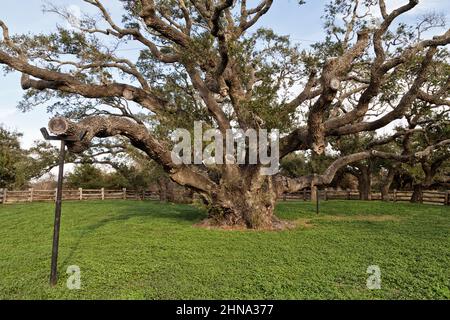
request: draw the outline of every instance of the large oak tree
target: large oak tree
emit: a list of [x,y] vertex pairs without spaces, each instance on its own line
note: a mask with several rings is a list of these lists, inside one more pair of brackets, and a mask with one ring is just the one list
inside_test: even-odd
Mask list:
[[[323,172],[295,178],[260,175],[261,163],[244,165],[232,164],[214,166],[177,164],[172,161],[170,136],[175,128],[193,129],[193,122],[200,119],[206,127],[218,128],[223,134],[230,128],[277,129],[281,130],[280,153],[281,158],[299,150],[309,150],[320,155],[325,152],[328,139],[380,129],[403,117],[418,100],[429,106],[448,106],[449,78],[429,83],[429,75],[436,63],[443,63],[440,53],[450,41],[450,30],[430,39],[423,39],[421,32],[428,22],[419,25],[419,35],[409,38],[404,25],[395,23],[398,17],[415,8],[419,0],[412,0],[390,12],[386,8],[385,0],[333,1],[326,8],[327,39],[313,46],[313,51],[301,50],[290,42],[288,37],[276,35],[269,29],[255,29],[255,24],[270,11],[274,0],[261,0],[253,6],[245,0],[123,0],[123,19],[117,19],[110,13],[105,2],[98,0],[83,0],[98,12],[94,15],[84,15],[78,19],[62,7],[48,6],[46,10],[60,15],[72,22],[73,26],[67,29],[60,27],[53,34],[11,35],[5,23],[0,22],[3,33],[0,49],[0,64],[22,73],[21,86],[27,91],[21,107],[26,108],[41,103],[47,103],[47,107],[67,117],[70,130],[88,130],[83,140],[69,145],[69,150],[75,153],[85,152],[95,140],[119,136],[161,165],[174,181],[199,193],[210,209],[206,225],[233,226],[253,228],[280,228],[285,225],[273,215],[276,198],[282,192],[292,192],[313,185],[323,185],[331,182],[338,169],[351,163],[375,157],[397,159],[397,155],[374,150],[367,150],[339,157]],[[417,159],[429,156],[435,148],[446,148],[450,141],[445,139],[407,157]],[[124,55],[124,49],[130,42],[141,48],[139,57],[133,60]],[[368,113],[376,105],[389,105],[374,119]],[[395,85],[396,94],[386,95],[387,89]]]

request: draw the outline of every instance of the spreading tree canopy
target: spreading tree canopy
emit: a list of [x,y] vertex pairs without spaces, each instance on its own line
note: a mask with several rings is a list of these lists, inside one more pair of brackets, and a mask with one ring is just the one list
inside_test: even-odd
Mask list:
[[[348,164],[374,157],[413,162],[430,156],[435,149],[448,148],[449,136],[423,148],[401,156],[373,148],[340,156],[324,171],[311,173],[297,178],[261,174],[262,161],[253,164],[180,164],[172,160],[173,132],[177,127],[193,131],[195,121],[202,121],[204,129],[216,128],[225,136],[228,129],[278,129],[281,135],[279,150],[280,160],[292,153],[301,150],[323,154],[332,139],[367,132],[373,132],[407,116],[418,114],[424,117],[433,110],[448,110],[449,72],[447,45],[450,41],[450,30],[431,38],[424,37],[431,28],[442,26],[442,19],[438,14],[424,16],[416,25],[410,26],[400,22],[399,17],[413,10],[420,1],[410,0],[390,12],[384,0],[334,0],[325,6],[325,20],[326,38],[314,44],[310,50],[303,50],[291,43],[289,37],[277,35],[270,29],[256,29],[255,24],[270,12],[274,0],[247,1],[243,0],[120,0],[123,7],[122,19],[110,14],[106,0],[79,0],[90,8],[80,18],[58,5],[47,5],[46,12],[59,14],[71,23],[70,27],[58,27],[52,34],[12,35],[5,23],[0,22],[4,34],[0,44],[0,63],[9,71],[22,72],[21,86],[27,92],[19,107],[26,109],[38,104],[46,104],[48,109],[64,117],[70,131],[88,130],[83,140],[69,145],[69,151],[83,153],[100,139],[116,137],[130,144],[161,165],[174,181],[199,193],[209,208],[209,217],[204,224],[259,228],[280,228],[286,225],[273,215],[275,200],[280,193],[296,191],[312,185],[325,185],[331,182],[337,171]],[[132,45],[141,49],[137,59],[128,58],[122,49]],[[410,130],[406,127],[394,134],[403,135]]]

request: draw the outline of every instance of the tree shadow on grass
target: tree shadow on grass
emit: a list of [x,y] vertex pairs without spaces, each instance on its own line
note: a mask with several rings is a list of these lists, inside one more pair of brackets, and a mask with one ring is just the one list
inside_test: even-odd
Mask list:
[[91,231],[92,231],[112,222],[128,220],[132,218],[161,219],[173,220],[175,222],[187,222],[194,223],[206,217],[206,213],[202,210],[189,205],[182,205],[167,203],[161,203],[159,202],[153,203],[149,206],[142,206],[142,201],[138,206],[130,204],[120,209],[117,214],[111,217],[103,219],[84,228]]
[[156,219],[165,219],[174,221],[175,223],[192,224],[206,218],[206,212],[198,208],[192,206],[158,202],[154,202],[147,206],[142,206],[142,202],[138,205],[128,204],[119,210],[117,214],[111,217],[105,218],[95,223],[83,227],[83,231],[77,239],[75,243],[70,249],[69,253],[62,263],[62,265],[66,265],[73,257],[78,248],[83,238],[100,228],[110,223],[121,221],[125,221],[133,218]]

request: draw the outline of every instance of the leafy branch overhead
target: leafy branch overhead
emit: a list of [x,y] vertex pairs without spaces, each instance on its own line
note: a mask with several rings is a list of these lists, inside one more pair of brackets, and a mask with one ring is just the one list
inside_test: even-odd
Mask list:
[[[411,0],[391,11],[387,10],[385,0],[330,1],[326,6],[324,16],[327,38],[314,44],[307,50],[291,43],[289,37],[277,35],[270,29],[256,28],[256,24],[271,12],[274,0],[247,1],[242,0],[121,0],[123,14],[121,19],[109,12],[107,1],[83,0],[86,11],[96,13],[75,18],[69,10],[50,4],[45,8],[46,12],[57,14],[73,24],[70,28],[59,27],[51,34],[13,35],[5,23],[0,22],[3,35],[0,45],[0,63],[9,71],[22,72],[21,86],[26,92],[20,107],[26,109],[44,103],[50,111],[67,117],[79,128],[87,129],[88,133],[82,142],[71,145],[71,152],[84,152],[99,138],[122,136],[143,153],[161,165],[173,180],[198,192],[211,207],[210,222],[233,225],[243,224],[249,227],[273,227],[280,223],[272,214],[276,194],[288,191],[295,191],[313,184],[328,184],[339,169],[355,162],[376,158],[415,162],[431,156],[434,150],[447,150],[450,143],[448,135],[426,145],[418,145],[402,156],[377,150],[378,144],[351,154],[341,154],[323,173],[295,178],[277,176],[264,178],[258,174],[261,165],[222,165],[212,169],[203,165],[177,165],[170,158],[171,134],[176,127],[192,130],[194,120],[201,120],[208,127],[218,128],[223,134],[229,128],[280,129],[282,136],[280,148],[281,159],[297,151],[311,151],[319,155],[341,138],[376,131],[400,120],[414,120],[415,125],[408,124],[393,131],[393,136],[405,130],[420,129],[424,121],[439,113],[448,127],[449,95],[450,82],[447,46],[450,42],[450,29],[429,39],[424,37],[433,28],[443,28],[445,22],[439,14],[425,15],[414,25],[401,24],[399,17],[415,9],[419,0]],[[130,47],[139,49],[139,56],[132,60],[125,52]]]

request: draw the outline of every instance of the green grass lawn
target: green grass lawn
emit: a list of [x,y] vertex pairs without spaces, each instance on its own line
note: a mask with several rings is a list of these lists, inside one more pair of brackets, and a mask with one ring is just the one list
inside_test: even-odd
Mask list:
[[[277,208],[277,215],[284,219],[297,220],[299,227],[291,231],[271,232],[208,230],[192,226],[206,216],[204,212],[192,206],[147,202],[121,201],[65,202],[63,208],[59,263],[60,280],[56,288],[50,289],[48,285],[54,205],[50,203],[40,203],[0,206],[0,299],[263,299],[450,299],[450,207],[354,201],[330,201],[322,203],[320,216],[315,215],[315,208],[311,203],[297,202],[280,203]],[[381,291],[366,289],[367,269],[369,265],[379,265],[382,273]],[[66,285],[68,265],[78,265],[81,269],[81,290],[67,290]]]

